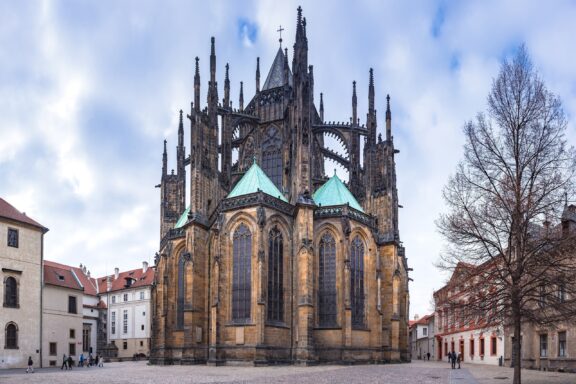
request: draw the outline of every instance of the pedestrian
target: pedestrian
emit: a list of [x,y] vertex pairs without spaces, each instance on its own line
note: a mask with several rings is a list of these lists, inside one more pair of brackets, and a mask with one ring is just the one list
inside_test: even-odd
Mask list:
[[95,364],[98,368],[99,364],[99,354],[96,354],[95,359]]
[[84,357],[82,353],[79,356],[79,361],[78,365],[79,367],[83,367],[84,365]]
[[26,372],[27,374],[30,370],[33,374],[34,373],[33,362],[32,358],[33,357],[29,356],[28,361],[28,369],[27,367]]
[[99,363],[98,367],[103,367],[103,360],[104,360],[102,356],[99,354],[98,353],[99,359]]
[[68,366],[70,370],[72,370],[73,364],[73,359],[71,355],[69,355],[68,358]]
[[430,356],[431,356],[430,352],[427,352],[427,360],[429,361],[430,360]]
[[451,368],[454,369],[455,369],[456,361],[456,355],[455,351],[452,351],[451,354]]
[[459,351],[457,358],[458,368],[459,369],[461,368],[460,363],[461,365],[462,355]]
[[61,369],[62,371],[65,367],[67,371],[68,370],[67,361],[67,359],[66,354],[63,354],[63,359]]
[[88,367],[89,367],[93,366],[94,362],[94,358],[92,354],[90,352],[88,360]]

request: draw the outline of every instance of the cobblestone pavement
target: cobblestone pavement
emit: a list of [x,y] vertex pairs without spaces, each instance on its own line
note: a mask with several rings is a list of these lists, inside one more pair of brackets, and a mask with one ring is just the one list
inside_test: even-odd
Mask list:
[[[337,366],[332,365],[309,367],[292,366],[262,367],[227,366],[223,367],[193,366],[149,366],[144,362],[109,363],[103,368],[76,368],[71,371],[62,371],[58,369],[42,369],[33,374],[26,374],[24,370],[8,370],[0,371],[0,384],[27,383],[60,383],[64,384],[93,383],[115,384],[134,383],[143,384],[228,383],[255,383],[259,384],[270,383],[286,384],[293,383],[301,384],[310,383],[316,384],[387,383],[405,383],[428,384],[436,383],[457,384],[503,384],[512,382],[512,370],[508,368],[474,365],[468,364],[460,370],[450,370],[448,363],[416,361],[410,364],[386,365]],[[576,384],[576,374],[528,371],[523,370],[523,383],[528,384],[550,383],[555,384]]]

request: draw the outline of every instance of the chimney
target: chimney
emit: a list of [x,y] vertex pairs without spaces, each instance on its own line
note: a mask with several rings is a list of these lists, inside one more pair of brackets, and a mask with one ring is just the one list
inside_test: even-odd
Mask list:
[[119,269],[117,266],[114,270],[114,279],[118,279],[119,275]]
[[109,291],[111,290],[112,286],[112,278],[111,276],[107,276],[106,283],[107,283],[106,286],[106,290]]
[[148,262],[144,261],[143,260],[142,266],[143,264],[143,273],[145,274],[147,272],[148,266]]

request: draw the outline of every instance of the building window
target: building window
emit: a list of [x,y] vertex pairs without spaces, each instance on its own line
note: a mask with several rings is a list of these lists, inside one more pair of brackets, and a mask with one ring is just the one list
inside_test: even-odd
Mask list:
[[141,325],[141,330],[144,331],[144,324]]
[[127,334],[128,332],[128,310],[123,310],[123,334]]
[[71,313],[76,314],[77,312],[77,298],[74,296],[69,296],[68,301],[68,313]]
[[49,345],[49,355],[52,356],[56,356],[57,354],[57,343],[55,342],[50,342]]
[[337,322],[337,303],[336,280],[336,245],[333,236],[326,232],[320,240],[319,251],[319,299],[319,326],[335,326]]
[[540,308],[544,308],[546,304],[546,289],[545,285],[541,285],[539,288],[539,299],[538,303],[540,307]]
[[423,336],[427,336],[427,329],[425,326],[423,329]]
[[470,342],[470,356],[474,356],[475,352],[475,344],[474,339],[470,339],[469,344]]
[[558,332],[558,357],[566,357],[566,333],[567,332],[563,331],[562,332]]
[[83,351],[85,352],[89,352],[90,348],[91,340],[90,341],[91,328],[90,324],[84,324],[83,329],[83,333],[82,337],[83,341]]
[[75,356],[76,354],[76,344],[74,343],[69,343],[69,355],[71,356]]
[[284,307],[283,292],[283,241],[282,234],[275,226],[269,233],[268,266],[268,320],[273,321],[283,321],[283,311]]
[[5,332],[5,349],[18,349],[18,329],[16,324],[11,322],[6,325]]
[[116,332],[116,312],[112,311],[114,312],[111,312],[111,334],[113,334],[113,336]]
[[247,322],[250,320],[251,302],[251,267],[252,245],[252,236],[250,231],[245,224],[241,224],[234,233],[233,238],[233,276],[232,299],[232,320],[239,322]]
[[146,292],[142,291],[140,293],[140,300],[144,300],[145,298],[145,293]]
[[17,282],[15,278],[10,276],[5,279],[4,284],[4,307],[18,308],[18,286]]
[[9,247],[13,247],[18,248],[18,230],[16,229],[8,228],[8,233],[7,231],[8,236],[7,240],[7,244]]
[[182,250],[178,264],[178,284],[177,299],[176,324],[177,328],[182,328],[184,325],[184,307],[186,292],[186,276],[187,258],[187,254]]
[[394,315],[398,316],[399,314],[399,295],[400,279],[396,274],[393,278],[392,285],[392,301],[393,311]]
[[74,339],[75,337],[75,329],[69,329],[69,338]]
[[112,295],[111,300],[112,304],[115,304],[116,302],[116,296],[114,295]]
[[480,355],[482,358],[485,354],[485,342],[484,338],[481,338],[480,341]]
[[359,326],[364,326],[364,247],[363,243],[358,235],[352,241],[350,248],[350,270],[351,286],[350,284],[351,293],[350,291],[352,318],[352,325]]
[[492,336],[491,339],[491,355],[493,356],[497,355],[497,340],[496,336]]
[[124,341],[123,344],[123,348],[125,351],[128,347],[128,345],[127,341]]
[[126,302],[128,301],[128,294],[126,293],[124,294],[123,295],[123,301]]
[[560,303],[564,303],[566,299],[566,287],[564,283],[560,283],[559,285],[558,283],[557,296],[558,300]]
[[541,334],[540,337],[540,357],[547,357],[548,353],[547,354],[548,347],[547,338],[547,334]]
[[280,131],[276,126],[272,126],[266,130],[263,141],[262,164],[262,169],[279,190],[282,191],[282,178],[283,174],[282,169],[283,169],[282,152],[282,140]]
[[142,314],[142,316],[145,316],[145,311],[143,311]]
[[140,341],[140,346],[143,347],[143,341]]

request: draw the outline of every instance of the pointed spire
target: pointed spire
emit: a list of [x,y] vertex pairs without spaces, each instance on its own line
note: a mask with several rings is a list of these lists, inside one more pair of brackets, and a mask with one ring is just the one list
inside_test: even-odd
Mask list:
[[239,103],[239,111],[242,112],[243,110],[244,101],[243,90],[243,83],[241,80],[240,85]]
[[390,101],[390,97],[388,93],[386,100],[387,99],[386,119],[386,136],[387,140],[391,140],[392,135],[391,134],[391,118]]
[[297,22],[296,35],[296,39],[298,39],[298,38],[302,32],[302,9],[300,5],[297,9]]
[[352,105],[352,124],[355,125],[356,125],[358,120],[357,115],[357,102],[356,85],[356,81],[353,81],[353,86]]
[[178,145],[179,147],[183,147],[184,143],[184,137],[183,118],[183,111],[184,110],[180,109],[179,114],[179,118],[178,137]]
[[211,36],[211,45],[210,66],[210,82],[211,86],[214,86],[215,84],[216,61],[215,48],[215,38]]
[[369,83],[369,113],[373,113],[374,109],[374,96],[375,92],[374,87],[374,81],[373,70],[374,69],[370,68]]
[[320,104],[319,111],[321,122],[324,122],[324,110],[323,97],[323,93],[320,93]]
[[260,92],[260,61],[258,56],[257,58],[256,76],[256,93]]
[[162,161],[162,174],[163,176],[167,175],[167,140],[164,140],[164,145]]
[[224,93],[224,99],[223,103],[225,108],[229,108],[230,104],[230,90],[229,69],[229,64],[227,63],[225,67],[225,72]]
[[194,86],[194,108],[196,112],[200,112],[200,84],[199,63],[199,59],[197,56],[195,59],[195,65]]

